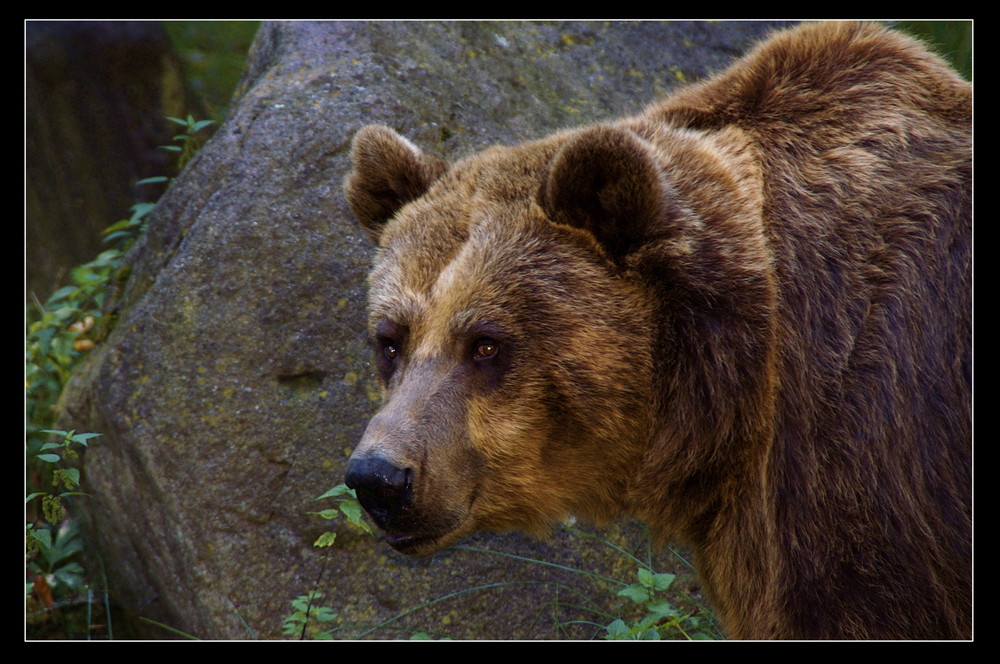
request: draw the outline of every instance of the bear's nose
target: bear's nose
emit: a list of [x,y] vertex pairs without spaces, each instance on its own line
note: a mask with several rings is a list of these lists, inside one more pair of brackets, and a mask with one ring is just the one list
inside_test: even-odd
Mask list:
[[381,457],[371,457],[350,461],[344,483],[355,491],[359,502],[370,515],[379,527],[384,530],[399,513],[410,505],[412,494],[412,468],[401,469]]

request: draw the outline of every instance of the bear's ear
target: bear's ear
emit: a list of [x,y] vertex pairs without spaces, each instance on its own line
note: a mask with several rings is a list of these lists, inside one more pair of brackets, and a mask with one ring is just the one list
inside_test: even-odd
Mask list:
[[643,244],[649,232],[666,213],[670,190],[651,150],[639,137],[629,130],[605,125],[598,125],[580,131],[563,145],[552,160],[546,180],[539,191],[539,204],[552,221],[582,228],[591,232],[615,262],[619,262]]
[[447,170],[447,163],[436,157],[424,154],[420,149],[388,127],[380,125],[371,125],[363,127],[354,137],[351,153],[354,169],[344,180],[345,195],[353,211],[362,225],[377,244],[385,223],[405,204],[423,195],[434,181]]

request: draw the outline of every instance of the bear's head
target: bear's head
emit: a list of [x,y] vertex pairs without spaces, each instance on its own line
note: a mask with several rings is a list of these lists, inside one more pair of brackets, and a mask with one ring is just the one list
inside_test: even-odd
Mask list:
[[700,225],[665,179],[654,149],[634,132],[616,125],[599,125],[512,147],[495,147],[450,166],[426,154],[385,126],[368,126],[356,135],[353,146],[354,171],[345,180],[345,192],[354,212],[379,249],[369,280],[370,334],[384,400],[350,459],[346,481],[394,549],[416,555],[431,553],[478,529],[543,531],[570,514],[601,523],[630,509],[628,496],[657,428],[655,412],[662,407],[656,374],[671,342],[663,337],[657,305],[663,294],[652,292],[643,276],[644,252],[650,245],[684,255],[691,252],[690,241],[675,229]]

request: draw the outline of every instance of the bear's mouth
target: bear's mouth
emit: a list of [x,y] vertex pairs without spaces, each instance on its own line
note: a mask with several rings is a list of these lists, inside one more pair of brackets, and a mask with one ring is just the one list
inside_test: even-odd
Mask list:
[[459,532],[453,531],[430,534],[405,534],[385,532],[384,539],[393,549],[408,556],[419,557],[432,554],[448,546],[461,536]]
[[446,521],[432,524],[424,522],[417,527],[401,528],[397,523],[397,528],[383,529],[384,541],[397,551],[408,556],[417,557],[429,555],[450,546],[475,529],[467,520]]
[[385,541],[393,548],[401,553],[413,556],[419,556],[429,548],[434,551],[438,548],[432,545],[437,540],[437,536],[428,536],[384,533]]

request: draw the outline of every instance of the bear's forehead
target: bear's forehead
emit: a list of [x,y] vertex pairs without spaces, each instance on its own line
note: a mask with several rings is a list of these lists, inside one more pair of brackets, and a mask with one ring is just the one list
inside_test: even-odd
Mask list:
[[370,278],[370,293],[372,309],[386,316],[391,311],[394,318],[417,318],[434,308],[440,316],[442,310],[457,311],[474,303],[485,306],[492,302],[503,301],[512,289],[538,275],[537,265],[540,257],[556,251],[543,236],[531,230],[529,226],[510,219],[499,219],[487,213],[474,223],[466,225],[465,236],[442,234],[432,225],[426,234],[409,237],[383,247]]
[[604,314],[603,307],[592,302],[598,292],[605,292],[609,277],[600,259],[578,243],[567,242],[563,230],[545,221],[535,229],[531,225],[505,224],[502,219],[489,219],[473,226],[468,239],[448,259],[434,259],[422,255],[416,260],[400,247],[402,254],[385,252],[369,279],[370,329],[373,333],[384,320],[409,330],[411,342],[428,355],[444,352],[453,342],[483,327],[503,330],[513,337],[526,329],[555,325],[560,311],[564,322],[579,318],[563,311],[568,307],[578,314],[583,310],[585,317],[598,317]]

